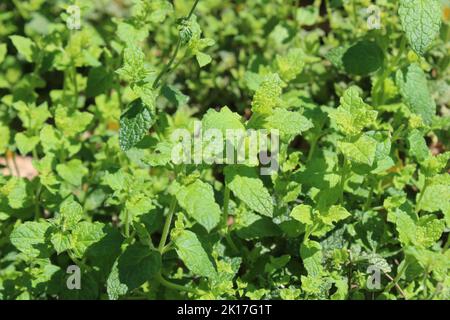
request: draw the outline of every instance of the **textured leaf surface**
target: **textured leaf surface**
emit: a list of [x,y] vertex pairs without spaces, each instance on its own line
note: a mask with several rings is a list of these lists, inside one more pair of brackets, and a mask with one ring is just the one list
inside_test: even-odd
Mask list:
[[400,70],[397,74],[397,82],[400,88],[400,91],[404,100],[412,112],[421,116],[423,120],[426,124],[430,124],[436,112],[436,105],[434,100],[431,95],[429,90],[426,76],[423,70],[416,63],[409,66],[405,77]]
[[357,163],[366,164],[372,166],[374,162],[376,154],[377,144],[376,140],[367,135],[364,134],[355,140],[350,142],[346,142],[338,141],[338,147],[345,156],[350,160]]
[[360,134],[363,129],[371,125],[375,122],[377,115],[377,111],[371,110],[370,106],[365,103],[360,96],[358,88],[353,86],[346,90],[340,100],[340,106],[336,109],[330,110],[329,116],[336,124],[340,131],[348,135],[355,135]]
[[258,177],[254,168],[242,166],[227,166],[224,171],[226,180],[228,186],[235,196],[245,203],[248,207],[256,212],[269,217],[272,217],[273,213],[273,207],[272,198],[263,183]]
[[279,130],[281,136],[289,141],[295,137],[303,132],[308,130],[313,127],[313,123],[303,116],[300,112],[290,111],[280,108],[276,108],[273,113],[273,114],[268,117],[266,127]]
[[416,53],[423,55],[432,42],[438,34],[440,29],[442,12],[441,7],[441,2],[438,0],[400,0],[399,14],[403,29],[405,32],[411,46]]
[[197,179],[195,182],[187,186],[184,186],[177,192],[176,197],[181,207],[186,210],[189,216],[191,216],[209,232],[219,223],[221,212],[220,208],[216,202],[215,202],[213,190],[212,186]]
[[14,229],[10,236],[10,240],[13,245],[22,252],[26,255],[32,257],[47,257],[51,254],[51,250],[46,239],[46,234],[51,224],[44,222],[26,222],[18,226]]
[[96,222],[92,223],[88,222],[81,222],[76,225],[72,232],[71,242],[71,246],[75,255],[79,258],[83,257],[87,249],[92,245],[100,241],[105,235],[103,231],[104,226],[102,223]]
[[280,97],[282,92],[281,80],[277,74],[272,74],[265,77],[258,88],[253,98],[252,105],[252,111],[257,113],[266,114],[270,114],[275,107],[279,104]]
[[190,271],[196,275],[212,278],[217,278],[217,272],[207,253],[203,247],[196,234],[192,232],[187,230],[183,230],[177,237],[175,240],[176,250],[178,254],[181,259],[185,264]]
[[121,116],[120,120],[119,143],[121,148],[125,151],[130,149],[133,147],[144,138],[153,123],[154,120],[149,110],[139,98],[131,103],[129,109]]

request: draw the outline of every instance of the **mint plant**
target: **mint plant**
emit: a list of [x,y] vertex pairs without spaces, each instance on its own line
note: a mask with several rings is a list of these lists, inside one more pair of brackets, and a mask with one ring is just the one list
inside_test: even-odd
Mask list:
[[0,299],[257,299],[335,299],[450,299],[450,150],[450,58],[450,3],[438,0],[246,1],[233,2],[168,0],[96,1],[78,0],[46,3],[39,1],[2,1],[0,11]]

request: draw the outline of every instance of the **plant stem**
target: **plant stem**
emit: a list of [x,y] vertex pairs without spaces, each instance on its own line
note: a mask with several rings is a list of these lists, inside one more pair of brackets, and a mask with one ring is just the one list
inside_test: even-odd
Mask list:
[[153,84],[153,89],[156,89],[158,86],[161,79],[167,72],[169,70],[175,59],[181,46],[181,40],[179,39],[178,38],[177,43],[175,49],[169,61],[164,67],[158,75]]
[[402,267],[398,272],[395,278],[385,287],[384,292],[387,293],[395,286],[396,286],[398,282],[406,270],[408,266],[408,263],[405,262],[402,266]]
[[200,0],[196,0],[193,5],[187,17],[185,18],[188,20],[189,20],[194,12],[194,11]]
[[16,159],[16,155],[17,154],[13,153],[12,159],[15,171],[16,171],[17,177],[21,177],[20,171],[18,166],[17,163]]
[[425,177],[424,185],[420,192],[419,198],[418,199],[416,203],[416,207],[415,210],[417,214],[421,209],[420,206],[423,196],[425,192],[425,191],[430,183],[430,179],[426,178]]
[[223,208],[222,223],[222,227],[227,231],[228,214],[229,204],[230,194],[230,190],[226,184],[225,186],[224,193]]
[[163,277],[160,273],[156,277],[157,281],[162,285],[170,289],[171,289],[179,291],[189,292],[195,294],[201,294],[205,293],[201,290],[197,290],[192,288],[190,288],[180,285],[176,284],[165,279]]
[[125,208],[124,211],[125,209],[125,222],[124,220],[125,234],[128,239],[130,237],[129,220],[129,210]]
[[176,198],[177,197],[173,196],[168,215],[167,215],[165,223],[159,245],[158,244],[158,249],[160,253],[163,253],[169,232],[172,220],[176,207],[177,203]]
[[344,200],[344,193],[345,183],[347,179],[348,163],[346,158],[344,155],[343,165],[341,173],[340,192],[340,203],[343,204]]
[[[170,69],[176,58],[178,53],[181,46],[181,40],[179,36],[177,42],[177,43],[175,48],[168,63],[167,63],[158,75],[155,80],[152,86],[154,90],[155,89],[159,86],[159,83],[162,78]],[[196,7],[198,4],[200,0],[196,0],[193,5],[188,15],[185,19],[188,20],[190,19],[194,12]]]

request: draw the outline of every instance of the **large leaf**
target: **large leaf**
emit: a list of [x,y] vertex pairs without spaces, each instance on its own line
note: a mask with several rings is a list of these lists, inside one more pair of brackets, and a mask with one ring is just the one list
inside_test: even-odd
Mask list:
[[400,0],[399,14],[403,29],[405,32],[411,46],[416,53],[423,55],[426,51],[439,32],[441,23],[441,17],[442,13],[440,0]]

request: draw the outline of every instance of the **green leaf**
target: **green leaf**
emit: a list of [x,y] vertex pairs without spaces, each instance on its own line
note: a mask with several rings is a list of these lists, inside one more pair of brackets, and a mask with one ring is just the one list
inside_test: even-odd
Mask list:
[[87,97],[94,97],[99,95],[103,93],[107,93],[110,88],[111,88],[113,80],[113,76],[104,66],[101,66],[90,69],[89,71],[87,83],[86,93]]
[[440,174],[442,175],[437,175],[430,179],[429,185],[423,190],[422,189],[418,196],[419,201],[418,204],[418,208],[425,211],[430,212],[442,211],[446,217],[447,221],[450,222],[450,174]]
[[39,142],[40,138],[36,136],[29,137],[23,133],[17,133],[15,137],[15,141],[17,146],[19,150],[22,155],[25,155],[30,152],[36,147]]
[[52,251],[47,240],[46,235],[49,228],[50,224],[46,222],[26,222],[15,227],[10,236],[10,240],[13,245],[19,250],[26,255],[32,257],[49,257]]
[[395,222],[397,230],[399,234],[399,240],[405,245],[414,245],[425,248],[429,247],[435,244],[437,240],[439,240],[444,230],[445,226],[444,220],[439,220],[433,215],[429,215],[423,216],[418,219],[414,218],[406,212],[399,210],[395,214]]
[[4,60],[7,54],[7,46],[4,42],[3,44],[0,44],[0,63],[1,65]]
[[227,166],[224,171],[227,186],[228,186],[235,196],[245,203],[250,209],[265,216],[272,217],[273,213],[273,207],[272,198],[269,192],[264,185],[262,181],[258,177],[254,168],[238,165],[236,166]]
[[66,136],[71,137],[84,132],[93,119],[93,115],[87,112],[81,112],[77,110],[70,110],[66,107],[62,106],[57,106],[55,113],[55,121],[57,128],[61,130]]
[[14,35],[9,37],[17,50],[25,59],[26,61],[31,62],[34,60],[37,52],[37,48],[35,42],[30,39],[22,36],[16,35]]
[[126,285],[128,291],[132,290],[139,287],[147,281],[151,279],[160,272],[161,266],[161,256],[159,252],[151,249],[147,246],[138,243],[134,243],[126,248],[122,255],[118,259],[117,270],[118,268],[118,279],[120,283]]
[[218,111],[218,112],[210,108],[203,117],[202,120],[202,127],[204,131],[213,129],[217,129],[221,131],[225,138],[226,135],[226,130],[246,130],[241,120],[241,116],[239,114],[232,112],[226,105]]
[[129,109],[123,114],[120,119],[119,142],[121,149],[124,151],[131,149],[133,147],[145,137],[148,132],[154,121],[153,117],[150,112],[147,106],[143,103],[141,99],[137,99],[130,103]]
[[103,230],[104,226],[102,223],[98,222],[93,223],[84,221],[79,223],[73,228],[71,238],[71,247],[75,256],[78,258],[82,258],[89,247],[98,242],[106,235]]
[[177,87],[169,85],[166,85],[162,87],[161,92],[164,97],[172,103],[178,108],[184,106],[189,102],[190,98],[190,97],[182,93]]
[[370,106],[365,103],[360,96],[360,92],[358,87],[352,86],[346,90],[340,100],[340,105],[337,109],[333,109],[329,112],[329,116],[335,123],[340,131],[347,135],[359,135],[363,129],[372,125],[375,123],[377,116],[377,111],[371,110]]
[[109,299],[112,300],[116,300],[120,298],[118,297],[125,295],[128,291],[128,286],[120,281],[119,275],[118,262],[119,261],[116,261],[113,266],[111,271],[106,282],[107,291]]
[[77,159],[73,159],[63,164],[59,164],[56,166],[56,170],[59,176],[65,181],[75,186],[81,186],[83,177],[88,173],[88,169],[85,167],[81,161]]
[[424,160],[429,157],[430,153],[429,149],[423,136],[419,130],[415,129],[409,133],[407,140],[408,140],[409,149],[409,153],[412,157],[416,158],[419,162]]
[[313,225],[312,208],[308,205],[300,204],[292,209],[290,216],[296,220],[306,225]]
[[350,216],[350,213],[343,207],[339,205],[333,205],[328,209],[326,213],[321,213],[320,218],[322,221],[324,223],[331,226],[335,223],[345,219]]
[[182,186],[175,195],[181,207],[186,210],[189,216],[191,216],[209,232],[215,227],[216,227],[220,220],[221,212],[220,208],[214,198],[214,194],[212,186],[197,179],[195,182],[187,186]]
[[384,56],[383,52],[379,46],[375,42],[369,41],[363,40],[365,41],[360,41],[346,50],[342,57],[342,63],[347,73],[364,76],[374,72],[378,70],[383,64]]
[[122,68],[115,70],[120,76],[123,80],[133,83],[137,83],[142,81],[149,75],[151,70],[145,65],[145,55],[139,47],[133,45],[124,49],[124,60]]
[[270,74],[265,77],[260,84],[253,98],[252,103],[252,111],[256,113],[266,114],[270,114],[275,107],[280,103],[280,98],[282,91],[281,83],[282,83],[281,79],[279,78],[278,74]]
[[207,277],[213,279],[217,278],[217,272],[211,260],[207,253],[203,247],[196,234],[192,232],[187,230],[183,230],[175,239],[176,250],[180,258],[191,272],[196,275]]
[[1,123],[0,126],[0,137],[2,137],[2,139],[0,139],[0,154],[1,154],[5,153],[9,144],[10,136],[10,131],[9,127],[5,126],[4,127]]
[[371,137],[363,133],[359,138],[352,140],[349,142],[338,141],[338,148],[350,161],[361,164],[365,164],[371,166],[373,165],[375,159],[377,148],[377,141]]
[[439,219],[432,215],[426,215],[419,218],[418,226],[416,232],[416,243],[424,247],[429,247],[433,245],[440,239],[445,228],[445,222]]
[[403,29],[413,50],[420,55],[424,55],[427,50],[434,39],[438,36],[441,24],[441,18],[442,14],[441,5],[441,1],[437,0],[400,0],[399,12],[398,11]]
[[69,249],[71,245],[70,240],[70,236],[67,234],[62,232],[58,232],[51,235],[51,241],[53,245],[58,255],[59,254]]
[[305,65],[305,55],[302,49],[294,48],[288,51],[286,55],[276,55],[276,65],[280,76],[283,81],[288,82],[293,80],[302,72]]
[[276,108],[273,112],[267,119],[266,127],[270,129],[277,129],[280,133],[283,140],[290,141],[298,135],[305,131],[310,130],[313,126],[312,122],[303,116],[300,112],[290,111],[280,108]]
[[318,242],[314,241],[308,240],[301,245],[300,251],[300,255],[302,259],[304,266],[308,273],[308,276],[316,276],[320,275],[323,268],[322,263],[322,247]]
[[26,208],[31,205],[31,201],[30,183],[25,179],[16,177],[12,177],[6,184],[1,187],[0,191],[3,195],[7,197],[9,206],[14,209]]
[[198,63],[200,67],[201,68],[207,65],[212,61],[212,57],[210,55],[200,52],[199,51],[196,55],[196,58]]
[[418,64],[413,64],[409,66],[405,77],[403,73],[399,70],[397,73],[396,78],[397,83],[400,89],[401,94],[404,100],[412,112],[421,116],[425,124],[431,124],[433,117],[436,112],[436,104],[429,91],[428,86],[427,79],[425,74]]
[[18,111],[18,115],[22,123],[23,127],[29,129],[33,131],[37,131],[41,129],[43,125],[51,115],[48,109],[47,103],[45,102],[38,106],[34,104],[28,104],[22,101],[20,101],[13,104],[13,108]]
[[64,230],[69,230],[74,228],[77,224],[83,217],[83,209],[81,205],[77,202],[72,199],[74,198],[69,198],[63,202],[60,207],[60,216],[62,221],[62,225]]

